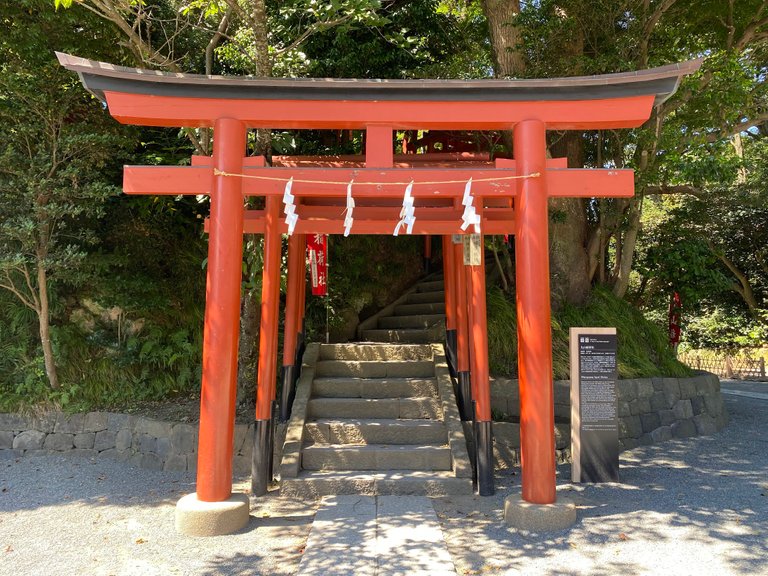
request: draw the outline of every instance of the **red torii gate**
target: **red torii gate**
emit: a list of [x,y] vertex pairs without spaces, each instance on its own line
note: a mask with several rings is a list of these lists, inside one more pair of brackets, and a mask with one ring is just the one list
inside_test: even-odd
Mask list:
[[[524,501],[545,505],[556,501],[548,243],[548,198],[552,196],[585,197],[633,195],[633,170],[567,170],[563,161],[546,159],[546,131],[637,127],[648,119],[653,106],[672,95],[682,76],[699,68],[700,60],[638,72],[588,77],[541,80],[366,80],[237,78],[174,74],[120,67],[58,53],[60,64],[78,73],[85,87],[106,103],[112,116],[122,123],[172,127],[214,127],[213,157],[194,157],[191,167],[125,167],[124,191],[133,194],[210,194],[211,203],[196,501],[201,505],[230,500],[242,242],[243,232],[265,234],[265,247],[254,454],[254,492],[265,493],[272,403],[275,397],[281,237],[287,230],[280,206],[286,182],[292,178],[299,219],[289,243],[289,272],[284,369],[292,366],[303,310],[303,289],[300,285],[302,235],[313,233],[338,234],[344,231],[342,209],[348,182],[353,182],[355,204],[353,234],[392,234],[399,219],[404,186],[412,181],[417,215],[412,233],[443,236],[448,340],[456,342],[456,361],[465,416],[474,401],[479,494],[493,493],[493,470],[490,397],[488,377],[484,266],[463,266],[460,245],[453,246],[449,234],[460,234],[464,182],[473,179],[472,191],[484,234],[516,234],[521,460]],[[263,158],[245,157],[247,128],[300,129],[361,129],[366,131],[365,164],[342,159],[326,162],[283,159],[282,166],[265,167]],[[462,163],[460,155],[443,155],[431,167],[414,157],[393,155],[393,130],[510,130],[514,128],[514,160]],[[250,195],[266,196],[265,210],[245,212],[243,198]]]

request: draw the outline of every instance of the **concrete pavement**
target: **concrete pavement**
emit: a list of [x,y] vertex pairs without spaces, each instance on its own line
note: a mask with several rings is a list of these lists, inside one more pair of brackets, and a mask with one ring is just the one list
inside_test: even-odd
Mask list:
[[379,575],[398,576],[456,576],[454,565],[445,543],[438,520],[430,499],[419,496],[329,496],[323,499],[314,521],[298,571],[298,576],[375,576]]

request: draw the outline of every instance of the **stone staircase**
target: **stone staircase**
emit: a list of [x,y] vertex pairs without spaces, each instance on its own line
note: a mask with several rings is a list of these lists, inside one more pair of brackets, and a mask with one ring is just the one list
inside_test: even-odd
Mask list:
[[[345,494],[384,495],[447,495],[472,493],[471,469],[464,435],[442,346],[438,344],[311,344],[306,351],[284,446],[281,470],[281,495],[305,498]],[[437,290],[414,291],[413,296],[428,301],[397,304],[394,317],[404,321],[384,330],[411,337],[418,330],[426,332],[430,327],[406,328],[408,322],[418,325],[414,318],[420,315],[435,316],[432,299]]]
[[439,275],[433,275],[413,287],[397,300],[369,319],[361,323],[357,333],[360,341],[400,343],[430,343],[443,341],[445,332],[445,310],[443,281]]

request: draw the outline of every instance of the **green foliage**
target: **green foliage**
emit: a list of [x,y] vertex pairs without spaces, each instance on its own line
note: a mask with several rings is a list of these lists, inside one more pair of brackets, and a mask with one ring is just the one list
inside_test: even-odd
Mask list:
[[[599,288],[593,292],[585,307],[565,306],[552,318],[553,368],[555,379],[569,379],[570,368],[569,351],[569,327],[616,327],[619,341],[618,354],[619,374],[621,378],[630,378],[660,376],[687,376],[691,372],[675,359],[664,331],[644,318],[638,310],[626,302],[613,296],[609,291]],[[516,317],[514,297],[507,297],[498,287],[490,286],[487,293],[489,360],[492,372],[499,375],[517,377],[517,352]]]

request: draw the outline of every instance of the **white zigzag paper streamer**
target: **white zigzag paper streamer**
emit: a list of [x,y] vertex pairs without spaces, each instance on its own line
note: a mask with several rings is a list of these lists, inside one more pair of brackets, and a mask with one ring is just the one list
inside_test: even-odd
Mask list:
[[406,225],[406,234],[411,234],[415,220],[415,216],[414,199],[411,194],[414,182],[412,180],[406,187],[403,200],[403,206],[400,213],[400,220],[397,224],[392,235],[398,236],[400,230],[403,225]]
[[353,222],[353,211],[355,207],[355,202],[352,196],[352,189],[353,181],[350,181],[347,186],[346,207],[346,214],[344,222],[344,237],[347,237],[350,233]]
[[472,177],[466,182],[462,203],[465,207],[462,217],[462,222],[461,229],[466,231],[469,226],[473,224],[475,233],[480,233],[480,226],[481,218],[474,206],[474,198],[471,193]]
[[294,203],[295,196],[291,192],[293,182],[293,178],[290,178],[286,183],[283,199],[284,205],[284,212],[286,215],[285,221],[288,228],[288,235],[290,236],[294,233],[295,226],[298,220],[298,216],[296,213],[296,207]]

